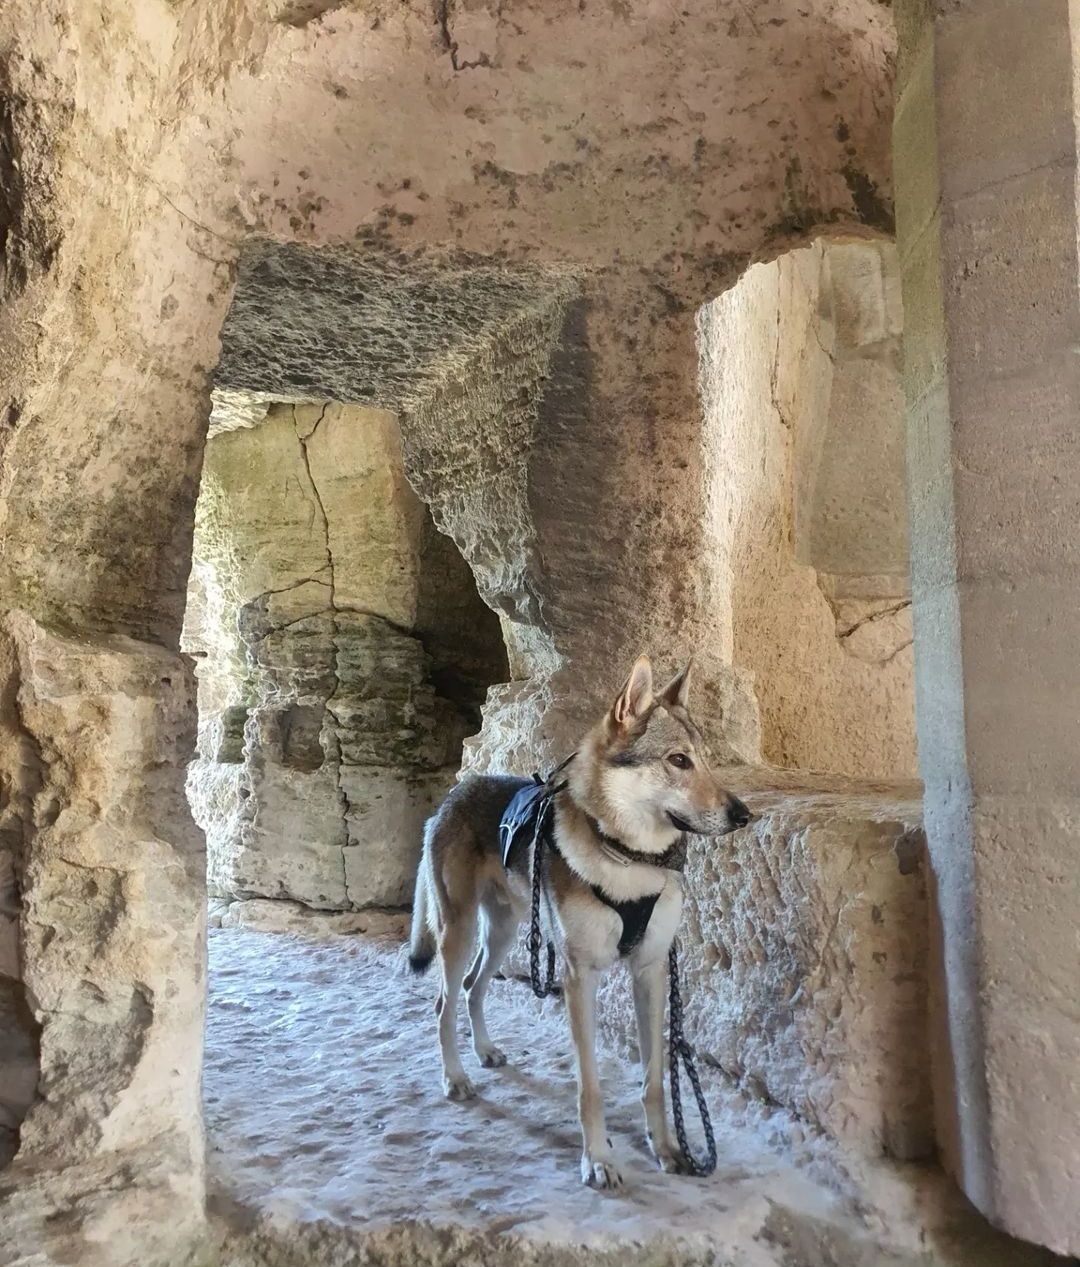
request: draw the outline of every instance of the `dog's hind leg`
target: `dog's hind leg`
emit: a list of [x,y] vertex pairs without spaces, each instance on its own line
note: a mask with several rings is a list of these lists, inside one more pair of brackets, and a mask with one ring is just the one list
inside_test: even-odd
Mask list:
[[443,977],[439,1004],[437,1008],[445,1094],[452,1100],[467,1100],[476,1095],[475,1090],[464,1072],[459,1053],[456,1022],[459,998],[469,956],[475,938],[476,920],[476,909],[474,905],[449,918],[441,930],[440,945],[440,958]]
[[481,942],[477,957],[465,982],[474,1049],[482,1067],[499,1067],[506,1064],[506,1056],[492,1041],[487,1030],[484,1008],[486,993],[512,943],[518,923],[509,905],[490,899],[484,902],[482,913]]
[[567,966],[565,993],[578,1070],[579,1114],[583,1137],[583,1152],[581,1162],[581,1176],[584,1183],[599,1189],[612,1189],[622,1186],[622,1177],[614,1164],[606,1129],[602,1096],[595,1054],[597,974],[592,968]]

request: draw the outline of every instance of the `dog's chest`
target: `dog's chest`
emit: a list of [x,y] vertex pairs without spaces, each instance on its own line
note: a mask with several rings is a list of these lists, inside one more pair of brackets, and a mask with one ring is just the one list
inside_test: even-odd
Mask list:
[[681,917],[682,887],[680,877],[668,872],[664,886],[652,904],[639,936],[631,937],[627,922],[617,909],[591,892],[583,892],[575,899],[562,904],[559,914],[568,954],[601,970],[607,969],[623,957],[636,964],[651,963],[666,956]]
[[636,962],[649,963],[666,956],[677,931],[681,918],[683,895],[682,879],[675,873],[668,873],[666,883],[657,900],[642,938],[632,952],[632,957]]

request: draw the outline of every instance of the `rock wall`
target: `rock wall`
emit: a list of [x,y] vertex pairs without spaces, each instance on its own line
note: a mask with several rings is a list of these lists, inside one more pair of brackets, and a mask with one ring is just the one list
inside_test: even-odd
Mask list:
[[[597,277],[584,308],[597,314],[586,404],[547,452],[575,462],[573,427],[594,426],[603,440],[583,475],[606,463],[605,502],[617,506],[619,425],[634,418],[626,443],[660,459],[663,497],[680,488],[682,433],[661,434],[695,399],[681,387],[658,412],[638,411],[654,388],[693,379],[693,310],[736,278],[747,262],[826,226],[888,228],[891,31],[887,9],[871,0],[778,4],[767,22],[736,1],[628,11],[621,5],[449,4],[283,5],[246,0],[81,4],[60,0],[10,0],[0,11],[0,366],[0,600],[9,632],[1,710],[6,909],[18,911],[17,947],[2,962],[25,1057],[39,1054],[38,1087],[8,1184],[4,1221],[9,1256],[98,1267],[178,1267],[197,1255],[204,1225],[198,1091],[203,961],[203,853],[182,791],[196,731],[189,668],[177,652],[189,577],[193,516],[219,341],[242,247],[255,235],[364,247],[406,262],[421,251],[472,252],[503,268],[590,269]],[[632,566],[651,511],[605,517],[597,542],[630,542],[614,563],[639,611],[670,608],[670,594],[634,591]],[[583,610],[614,629],[612,656],[650,631],[640,615],[622,637],[615,603]],[[670,551],[686,556],[678,528],[644,559],[650,575]],[[529,470],[526,494],[542,503],[557,472]],[[552,655],[546,631],[523,626],[519,647]],[[656,635],[698,636],[678,606]],[[541,557],[561,550],[556,523],[536,539]],[[67,867],[84,878],[82,902],[71,910]],[[588,658],[578,689],[597,675],[607,647]],[[221,742],[236,747],[236,716],[221,720]],[[633,385],[656,352],[659,373]],[[451,390],[471,390],[461,362]],[[464,502],[455,539],[468,533]]]
[[467,567],[405,480],[397,420],[385,412],[326,403],[319,405],[268,405],[255,425],[221,431],[208,441],[198,510],[185,648],[199,655],[200,749],[188,779],[195,816],[207,833],[211,892],[228,896],[292,898],[324,910],[408,902],[425,819],[456,777],[463,738],[478,727],[485,688],[508,672],[497,619],[477,596]]
[[[219,382],[224,391],[252,390],[306,399],[332,393],[394,411],[400,418],[406,475],[469,564],[485,601],[502,615],[512,680],[489,698],[482,732],[467,748],[468,765],[532,768],[563,756],[642,648],[666,648],[675,656],[696,649],[711,698],[703,714],[719,753],[759,756],[757,706],[747,678],[724,658],[715,633],[713,577],[701,564],[705,521],[701,411],[697,394],[694,311],[635,270],[508,269],[475,262],[464,275],[460,258],[418,255],[406,262],[373,253],[256,244],[242,259],[236,300],[224,327]],[[334,342],[318,338],[325,326],[340,332]],[[410,347],[405,374],[397,348]]]
[[[22,1112],[17,1170],[23,1182],[5,1194],[5,1246],[26,1244],[51,1255],[54,1244],[102,1246],[100,1261],[126,1261],[123,1228],[135,1225],[141,1251],[163,1263],[199,1240],[204,1189],[199,1069],[204,1008],[205,906],[202,900],[203,842],[187,811],[182,789],[184,770],[194,737],[195,686],[190,664],[174,652],[117,634],[64,635],[21,613],[6,617],[0,643],[11,686],[14,724],[4,728],[5,786],[4,831],[20,835],[20,956],[25,998],[33,1010],[32,1046],[5,1036],[5,1106]],[[123,1190],[115,1189],[117,1175],[128,1176]]]
[[[205,1228],[200,1072],[205,974],[204,846],[183,796],[185,769],[195,737],[195,694],[189,666],[177,652],[202,443],[209,409],[209,373],[231,284],[227,249],[171,206],[187,165],[171,152],[172,174],[153,181],[148,172],[164,158],[163,130],[178,112],[177,17],[165,7],[37,5],[17,2],[0,11],[0,481],[0,605],[3,628],[0,758],[3,824],[0,852],[13,857],[18,921],[14,994],[22,1050],[34,1063],[13,1071],[21,1123],[19,1153],[3,1179],[4,1255],[16,1263],[78,1261],[97,1267],[173,1267],[198,1250]],[[185,40],[186,92],[200,91],[210,59],[206,31]]]
[[736,286],[702,310],[699,322],[711,555],[716,561],[717,610],[722,650],[734,666],[749,673],[761,710],[761,752],[776,765],[881,778],[913,776],[916,768],[902,420],[897,344],[901,323],[895,251],[886,244],[828,242],[752,268]]

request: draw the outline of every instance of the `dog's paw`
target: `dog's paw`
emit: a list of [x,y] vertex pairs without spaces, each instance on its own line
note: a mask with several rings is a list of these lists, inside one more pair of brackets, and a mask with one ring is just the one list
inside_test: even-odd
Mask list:
[[464,1073],[452,1076],[446,1075],[443,1080],[444,1093],[449,1100],[460,1102],[471,1100],[476,1097],[477,1091]]
[[487,1068],[501,1068],[507,1064],[507,1058],[504,1052],[493,1044],[490,1048],[477,1051],[477,1056],[482,1067]]
[[673,1141],[663,1141],[658,1145],[650,1137],[649,1148],[662,1172],[672,1174],[691,1174],[691,1169],[685,1156]]
[[583,1154],[581,1164],[581,1177],[584,1184],[597,1190],[606,1191],[615,1190],[622,1187],[623,1181],[621,1174],[610,1160],[590,1158],[588,1154]]

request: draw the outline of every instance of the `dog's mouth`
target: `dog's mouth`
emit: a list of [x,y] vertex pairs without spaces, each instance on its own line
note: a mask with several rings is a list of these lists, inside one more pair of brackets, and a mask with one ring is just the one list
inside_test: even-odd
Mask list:
[[710,837],[724,836],[737,830],[743,823],[728,822],[724,827],[720,828],[696,826],[692,824],[672,811],[668,810],[664,812],[672,825],[681,832]]
[[694,834],[705,834],[701,830],[671,811],[666,811],[668,819],[676,829],[682,832]]

